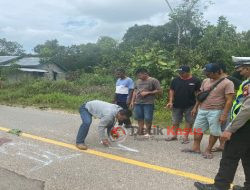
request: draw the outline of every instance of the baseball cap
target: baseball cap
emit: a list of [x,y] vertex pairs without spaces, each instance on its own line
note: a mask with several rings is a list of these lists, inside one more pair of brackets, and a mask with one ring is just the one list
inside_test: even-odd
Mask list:
[[215,73],[219,71],[221,70],[219,69],[221,69],[219,65],[215,63],[208,63],[210,64],[206,64],[203,70],[205,72],[210,72]]
[[186,65],[181,66],[179,69],[176,70],[179,72],[184,72],[189,73],[190,71],[190,67]]

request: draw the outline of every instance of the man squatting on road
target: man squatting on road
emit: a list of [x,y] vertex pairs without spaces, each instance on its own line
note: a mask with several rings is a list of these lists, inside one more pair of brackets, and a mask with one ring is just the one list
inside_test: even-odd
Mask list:
[[79,112],[80,110],[80,114],[82,121],[82,123],[79,129],[76,139],[76,147],[82,150],[87,150],[87,145],[85,144],[85,140],[87,136],[89,129],[90,126],[92,122],[92,116],[96,117],[96,118],[100,119],[100,122],[98,126],[99,137],[103,145],[107,146],[109,145],[109,141],[108,140],[105,136],[105,131],[107,128],[107,133],[109,136],[110,131],[117,121],[119,122],[123,122],[131,117],[132,114],[131,111],[124,109],[117,105],[97,100],[93,100],[86,103],[81,106]]

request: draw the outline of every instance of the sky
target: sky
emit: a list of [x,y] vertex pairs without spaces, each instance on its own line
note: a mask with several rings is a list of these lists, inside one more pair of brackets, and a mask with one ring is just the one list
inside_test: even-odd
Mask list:
[[[142,24],[161,25],[168,22],[168,16],[169,10],[164,0],[7,0],[0,0],[0,38],[5,38],[11,41],[15,41],[21,44],[27,52],[32,52],[32,49],[38,44],[42,44],[47,40],[58,39],[59,43],[66,46],[74,44],[80,44],[90,42],[96,42],[100,36],[110,36],[117,40],[121,40],[127,29],[135,24],[142,25]],[[217,22],[218,17],[222,15],[227,17],[231,24],[236,25],[238,31],[250,30],[250,22],[247,20],[250,19],[250,0],[213,0],[214,3],[206,10],[204,18],[213,24]],[[181,0],[169,0],[174,8]]]

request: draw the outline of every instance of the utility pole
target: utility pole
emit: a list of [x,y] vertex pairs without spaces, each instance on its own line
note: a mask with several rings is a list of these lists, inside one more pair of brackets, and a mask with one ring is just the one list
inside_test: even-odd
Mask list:
[[[179,24],[178,21],[175,21],[175,23],[177,27],[177,46],[179,46],[181,37],[181,29]],[[165,0],[165,1],[167,4],[172,14],[173,12],[174,14],[174,11],[171,6],[168,0]]]

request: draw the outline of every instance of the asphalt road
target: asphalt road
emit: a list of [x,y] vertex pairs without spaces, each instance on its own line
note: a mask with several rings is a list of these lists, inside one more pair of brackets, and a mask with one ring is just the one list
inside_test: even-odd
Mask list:
[[[0,143],[0,190],[5,189],[26,189],[66,190],[85,189],[147,189],[196,190],[193,186],[195,179],[191,179],[187,176],[182,176],[181,172],[188,172],[213,179],[218,170],[221,153],[215,153],[213,159],[207,160],[198,155],[181,153],[181,149],[192,146],[191,144],[183,145],[179,141],[173,142],[166,142],[160,139],[167,137],[161,135],[155,136],[155,139],[145,140],[139,140],[130,135],[122,145],[138,151],[138,152],[129,151],[118,147],[106,148],[99,144],[97,133],[97,126],[98,120],[94,120],[89,132],[86,142],[91,150],[96,150],[98,155],[81,152],[68,147],[60,146],[37,139],[32,139],[7,133],[0,129],[0,139],[8,139],[8,142]],[[66,113],[57,111],[46,111],[30,108],[20,108],[16,107],[0,106],[0,127],[11,129],[19,129],[26,133],[70,144],[74,144],[77,131],[81,122],[79,115]],[[241,184],[244,182],[244,174],[241,164],[237,172],[234,183]],[[158,166],[178,170],[173,173],[167,171],[165,172],[154,170]],[[145,164],[124,163],[123,158],[128,158]],[[101,152],[112,154],[110,158],[104,157],[97,152]],[[156,166],[152,169],[143,166],[146,164],[152,164]],[[202,143],[204,149],[207,142],[207,137],[205,137]],[[112,155],[117,155],[120,159],[114,160]]]

